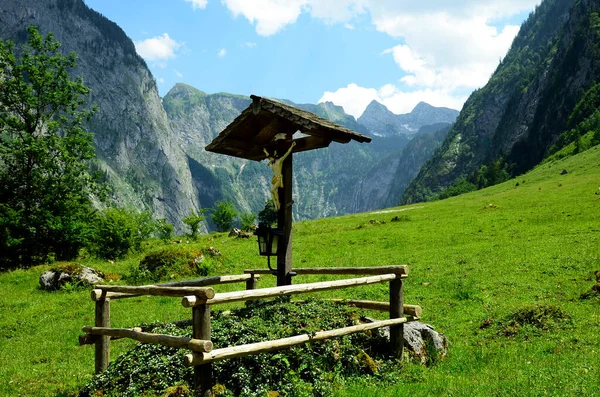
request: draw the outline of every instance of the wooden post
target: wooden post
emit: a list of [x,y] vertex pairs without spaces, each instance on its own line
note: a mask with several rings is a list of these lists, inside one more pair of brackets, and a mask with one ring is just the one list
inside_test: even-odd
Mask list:
[[283,231],[283,236],[279,238],[277,260],[277,286],[291,285],[292,281],[290,273],[292,270],[292,207],[293,203],[292,196],[292,174],[293,154],[292,153],[283,161],[282,168],[283,188],[279,188],[279,196],[280,208],[278,212],[278,228]]
[[[193,308],[192,311],[193,338],[204,340],[210,340],[211,334],[210,305],[202,304]],[[199,365],[194,367],[194,397],[212,397],[212,364],[208,363],[208,364]]]
[[[95,373],[97,374],[102,372],[108,367],[110,359],[110,336],[98,336],[95,342]],[[95,301],[95,327],[110,327],[110,299],[104,299]]]
[[[404,304],[403,281],[399,277],[390,281],[390,310],[389,308],[390,319],[402,318],[404,314]],[[392,355],[401,360],[403,355],[404,341],[403,333],[404,329],[403,324],[392,326],[390,326],[390,339]]]
[[252,290],[256,289],[257,285],[257,279],[254,274],[251,274],[251,278],[247,279],[246,282],[246,290]]

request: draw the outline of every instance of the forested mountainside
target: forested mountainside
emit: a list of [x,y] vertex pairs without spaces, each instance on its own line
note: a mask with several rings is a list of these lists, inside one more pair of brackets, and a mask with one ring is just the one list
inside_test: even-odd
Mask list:
[[134,45],[119,26],[89,8],[80,0],[0,0],[0,37],[5,40],[9,39],[20,45],[27,41],[26,27],[37,24],[41,34],[53,33],[55,38],[61,42],[64,53],[75,51],[78,55],[78,66],[75,73],[82,76],[86,85],[91,88],[89,103],[98,105],[98,110],[89,126],[95,135],[94,141],[98,158],[98,165],[113,188],[112,199],[118,203],[130,205],[138,209],[148,208],[159,218],[166,217],[176,225],[180,223],[181,215],[200,205],[192,188],[191,176],[185,154],[170,137],[171,131],[154,80],[143,59],[137,55]]
[[[163,99],[159,97],[155,81],[144,60],[137,55],[134,44],[118,26],[84,4],[82,0],[0,0],[0,37],[20,45],[27,40],[27,26],[38,25],[41,34],[53,33],[64,53],[75,51],[78,55],[78,65],[75,71],[91,89],[89,102],[99,108],[88,127],[95,134],[94,141],[98,158],[97,165],[111,189],[112,202],[140,210],[149,209],[156,218],[165,218],[182,231],[181,219],[194,209],[211,207],[218,200],[232,200],[240,212],[257,212],[269,197],[270,170],[266,165],[204,152],[204,147],[251,103],[248,97],[224,93],[208,94],[184,84],[177,84]],[[329,102],[317,104],[294,104],[289,101],[281,100],[343,125],[360,133],[375,136],[372,144],[332,144],[329,148],[296,155],[294,165],[295,219],[308,219],[382,208],[389,203],[396,204],[405,184],[404,168],[398,168],[404,158],[411,159],[411,167],[418,167],[425,157],[405,151],[415,134],[390,134],[386,137],[376,135],[341,108]],[[391,115],[412,130],[440,121],[438,115],[449,111],[420,103],[412,114],[404,115]],[[439,144],[435,140],[429,141],[424,134],[417,149],[433,150]],[[440,124],[432,128],[441,128],[448,124]],[[388,197],[393,190],[395,197]]]
[[[430,199],[451,186],[463,185],[482,187],[502,180],[499,176],[517,175],[533,167],[552,151],[578,137],[584,126],[596,121],[595,113],[600,103],[597,85],[600,80],[600,0],[544,0],[523,24],[508,53],[502,61],[486,86],[471,95],[441,147],[425,164],[417,176],[404,193],[403,202],[408,203]],[[569,128],[576,132],[561,136]]]

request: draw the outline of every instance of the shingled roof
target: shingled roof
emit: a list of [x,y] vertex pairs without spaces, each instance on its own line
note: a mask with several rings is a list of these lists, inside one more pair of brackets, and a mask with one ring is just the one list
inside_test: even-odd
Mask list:
[[206,148],[207,151],[253,160],[260,161],[266,158],[263,149],[275,146],[275,136],[284,133],[289,137],[298,131],[309,136],[293,139],[296,143],[293,152],[299,152],[326,147],[333,141],[346,144],[352,140],[359,142],[371,142],[371,138],[319,117],[312,113],[267,98],[251,95],[253,101],[251,105],[216,137]]

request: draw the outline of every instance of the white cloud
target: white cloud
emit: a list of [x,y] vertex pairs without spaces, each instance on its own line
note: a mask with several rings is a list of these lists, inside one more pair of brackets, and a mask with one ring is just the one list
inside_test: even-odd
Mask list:
[[379,88],[369,88],[351,84],[334,92],[325,92],[321,100],[330,100],[344,107],[348,113],[360,116],[368,103],[375,98],[395,112],[406,113],[422,100],[437,106],[445,106],[460,109],[466,99],[464,93],[484,85],[497,66],[500,58],[505,55],[520,27],[506,24],[497,28],[499,21],[525,11],[532,10],[541,0],[463,0],[459,1],[435,0],[220,0],[236,17],[241,15],[254,25],[257,33],[263,36],[270,36],[295,23],[301,14],[305,13],[328,24],[339,23],[350,29],[367,18],[377,30],[395,38],[402,38],[404,43],[383,51],[381,55],[391,55],[399,68],[397,81]]
[[227,54],[227,50],[224,48],[222,48],[217,54],[218,57],[223,57]]
[[194,11],[197,9],[203,9],[205,8],[207,4],[207,0],[183,0],[186,2],[192,3],[192,7]]
[[163,61],[176,57],[176,53],[183,45],[183,43],[178,42],[170,38],[168,34],[164,33],[163,35],[139,41],[134,42],[137,53],[146,60],[153,61]]
[[243,43],[243,46],[248,48],[252,48],[256,47],[257,44],[254,42],[247,42]]
[[161,77],[160,76],[157,80],[157,81],[159,84],[163,84],[165,83],[165,79]]
[[183,74],[176,69],[173,69],[173,71],[177,77],[182,78],[183,76]]
[[434,106],[447,107],[460,110],[467,98],[466,96],[456,96],[443,89],[421,89],[410,91],[404,91],[392,84],[387,84],[378,89],[361,87],[353,83],[346,87],[338,89],[334,92],[325,92],[319,102],[331,101],[335,104],[344,108],[345,112],[352,115],[356,118],[360,117],[369,103],[375,100],[383,104],[394,113],[399,114],[403,114],[411,112],[418,103],[422,101],[426,102]]
[[256,25],[256,31],[259,35],[268,36],[276,33],[288,25],[296,22],[301,13],[308,12],[315,18],[323,19],[328,23],[348,22],[356,15],[365,12],[364,6],[370,0],[331,0],[327,1],[319,0],[221,0],[236,17],[242,15],[251,23]]

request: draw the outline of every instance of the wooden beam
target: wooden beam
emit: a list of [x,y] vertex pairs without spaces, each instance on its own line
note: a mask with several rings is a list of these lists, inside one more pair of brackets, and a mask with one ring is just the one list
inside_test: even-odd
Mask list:
[[[302,268],[294,268],[291,270],[299,275],[369,275],[394,274],[407,276],[409,271],[408,266],[406,265],[398,265],[396,266],[368,267],[348,267]],[[256,269],[254,270],[244,270],[244,273],[249,274],[272,274],[268,269]]]
[[185,364],[189,366],[195,366],[221,360],[274,351],[290,347],[346,335],[383,327],[402,324],[410,320],[406,318],[399,318],[357,325],[333,330],[317,332],[313,334],[306,334],[275,340],[243,345],[224,348],[214,350],[208,353],[192,354],[185,355]]
[[[343,304],[360,308],[385,312],[389,312],[390,308],[389,302],[383,302],[364,300],[331,299],[326,299],[329,301],[340,304]],[[422,308],[417,305],[410,305],[404,304],[404,314],[412,316],[412,317],[421,318],[422,314]]]
[[[80,346],[84,345],[93,344],[98,340],[99,335],[87,334],[88,333],[80,335],[79,336],[79,344]],[[111,341],[125,338],[125,336],[111,336],[110,339]],[[142,332],[142,328],[138,327],[135,327],[131,329],[138,332]]]
[[87,326],[82,328],[83,332],[93,335],[97,335],[108,336],[112,338],[129,338],[144,343],[158,344],[171,347],[182,348],[187,348],[194,351],[201,352],[210,352],[213,348],[213,343],[209,340],[196,339],[187,337],[141,332],[140,328],[129,329],[123,328],[91,327]]
[[[95,290],[100,290],[108,292],[112,292],[142,295],[167,296],[180,297],[190,295],[194,295],[202,299],[209,299],[213,298],[215,294],[214,289],[207,287],[164,287],[151,285],[147,286],[119,286],[97,285]],[[92,292],[93,296],[97,296],[97,293]]]
[[[242,282],[247,282],[250,280],[260,278],[260,275],[244,274],[242,275],[233,275],[217,276],[198,279],[150,285],[142,286],[145,287],[197,287]],[[114,299],[120,299],[143,296],[145,294],[137,293],[127,293],[109,292],[98,289],[94,289],[91,293],[91,299],[94,301],[107,298]]]
[[[312,283],[259,289],[229,292],[216,294],[214,298],[207,300],[205,304],[219,304],[260,299],[265,298],[289,295],[308,293],[345,288],[384,282],[400,278],[395,274],[382,275],[360,278]],[[194,296],[185,296],[182,300],[183,307],[193,307],[205,302]]]
[[296,153],[316,149],[328,147],[333,140],[325,138],[314,136],[306,137],[295,139],[296,145],[293,150],[293,153]]

